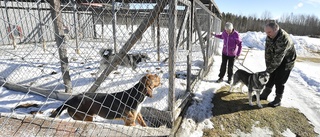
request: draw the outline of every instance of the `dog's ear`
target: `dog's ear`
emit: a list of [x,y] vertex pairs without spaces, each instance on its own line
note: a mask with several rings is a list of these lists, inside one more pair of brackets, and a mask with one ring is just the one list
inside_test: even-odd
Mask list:
[[270,76],[270,73],[266,71],[265,72],[267,76]]
[[151,98],[152,98],[152,89],[153,91],[152,82],[152,76],[151,74],[147,74],[147,75],[142,78],[141,77],[140,83],[143,84],[144,88],[142,92],[147,96]]
[[102,58],[104,55],[105,49],[103,48],[99,50],[99,54]]
[[269,76],[271,75],[266,71],[261,71],[263,72],[259,72],[259,76],[264,76],[262,77]]
[[252,76],[254,80],[257,79],[259,79],[261,75],[261,73],[260,72],[256,72],[255,74],[254,72]]
[[160,84],[160,77],[156,74],[152,75],[154,74],[145,74],[147,75],[143,77],[140,81],[143,85],[144,83],[144,88],[143,92],[149,97],[152,98],[153,94],[151,93],[153,93],[153,89],[159,86]]
[[113,54],[113,49],[109,48],[111,49],[108,49],[106,50],[110,53],[106,53],[110,55]]

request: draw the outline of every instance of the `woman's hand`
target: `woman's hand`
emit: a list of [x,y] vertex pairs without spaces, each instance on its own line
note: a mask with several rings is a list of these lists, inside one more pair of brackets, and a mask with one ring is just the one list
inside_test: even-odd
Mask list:
[[211,37],[215,35],[212,31],[210,37],[211,35]]

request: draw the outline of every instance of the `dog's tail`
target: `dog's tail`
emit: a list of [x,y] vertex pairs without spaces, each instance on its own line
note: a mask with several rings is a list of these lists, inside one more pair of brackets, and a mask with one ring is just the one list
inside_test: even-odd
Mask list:
[[62,112],[64,110],[69,107],[65,104],[68,104],[66,103],[64,104],[63,104],[54,111],[52,113],[49,117],[55,118],[55,117],[59,116]]
[[101,50],[100,48],[99,55],[102,57],[106,57],[106,58],[113,54],[113,49],[108,49],[102,48]]

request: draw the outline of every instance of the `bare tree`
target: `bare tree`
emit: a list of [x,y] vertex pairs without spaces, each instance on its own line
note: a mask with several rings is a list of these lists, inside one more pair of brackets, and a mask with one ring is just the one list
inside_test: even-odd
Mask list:
[[[265,23],[271,21],[269,20],[275,21],[279,23],[281,28],[285,29],[287,32],[296,35],[310,35],[320,37],[320,21],[318,17],[314,15],[305,15],[301,14],[295,15],[292,13],[286,13],[281,15],[279,19],[275,20],[272,19],[272,15],[270,11],[266,11],[262,13],[261,18],[257,18],[256,14],[253,14],[246,17],[247,16],[236,15],[229,13],[222,13],[223,15],[222,19],[222,23],[223,24],[228,21],[233,22],[234,26],[239,32],[254,31],[263,31],[263,27]],[[222,24],[222,28],[222,31],[224,26]]]
[[264,11],[261,16],[261,19],[264,20],[269,20],[273,18],[272,15],[273,14],[269,11]]

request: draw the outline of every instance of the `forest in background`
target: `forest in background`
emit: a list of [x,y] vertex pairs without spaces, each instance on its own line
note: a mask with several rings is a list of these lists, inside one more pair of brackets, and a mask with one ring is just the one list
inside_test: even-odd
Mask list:
[[272,19],[271,13],[267,11],[265,11],[259,19],[256,15],[247,16],[237,15],[230,13],[222,13],[222,17],[221,19],[222,21],[221,30],[224,30],[224,24],[227,22],[232,22],[236,30],[241,33],[249,31],[264,31],[264,27],[267,22],[273,21],[277,22],[280,26],[280,28],[282,28],[288,32],[290,34],[302,36],[307,36],[316,37],[320,38],[320,21],[318,17],[314,15],[301,15],[287,14],[283,14],[280,18],[276,20]]

